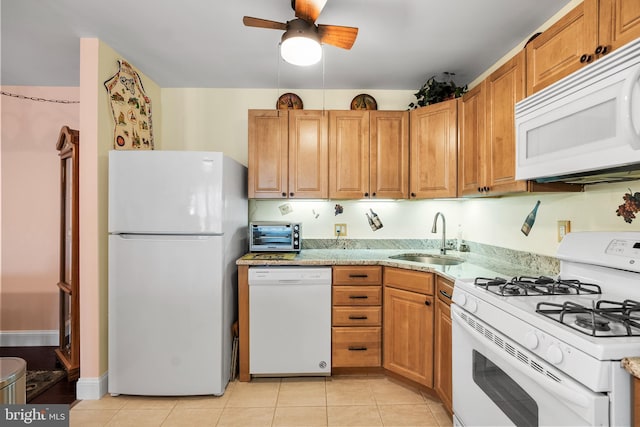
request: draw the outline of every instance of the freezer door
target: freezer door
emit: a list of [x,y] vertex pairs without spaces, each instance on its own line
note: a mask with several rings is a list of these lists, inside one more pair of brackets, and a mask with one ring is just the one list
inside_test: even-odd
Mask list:
[[222,221],[224,203],[223,184],[223,154],[218,152],[160,151],[114,151],[109,152],[109,233],[181,234],[222,234]]
[[109,393],[147,395],[187,395],[222,394],[229,379],[231,350],[232,294],[231,278],[223,277],[222,267],[223,251],[222,236],[171,236],[109,235],[109,305],[108,309],[109,341]]

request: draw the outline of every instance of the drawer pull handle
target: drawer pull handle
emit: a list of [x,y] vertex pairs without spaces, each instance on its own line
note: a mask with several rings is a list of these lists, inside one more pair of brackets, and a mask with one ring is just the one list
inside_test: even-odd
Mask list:
[[368,318],[368,316],[358,315],[350,315],[349,318],[351,320],[367,320]]
[[449,299],[453,298],[450,296],[452,295],[450,295],[443,290],[439,290],[440,294]]
[[349,346],[348,349],[350,351],[367,351],[367,347],[363,347]]
[[352,299],[368,299],[368,296],[366,295],[350,295],[349,298]]
[[368,276],[368,274],[350,274],[349,277],[352,278],[367,278]]

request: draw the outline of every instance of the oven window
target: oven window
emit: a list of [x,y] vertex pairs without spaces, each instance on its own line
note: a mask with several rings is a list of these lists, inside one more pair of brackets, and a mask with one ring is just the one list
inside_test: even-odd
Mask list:
[[512,379],[508,375],[492,362],[476,350],[473,350],[473,380],[516,426],[538,426],[538,408],[536,402]]

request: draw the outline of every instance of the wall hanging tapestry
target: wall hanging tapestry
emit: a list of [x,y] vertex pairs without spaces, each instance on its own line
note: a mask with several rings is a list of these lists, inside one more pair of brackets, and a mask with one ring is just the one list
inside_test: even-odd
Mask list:
[[140,76],[129,63],[123,60],[118,60],[119,71],[103,83],[109,95],[113,118],[115,123],[114,128],[114,148],[126,150],[137,149],[154,149],[151,116],[151,100],[145,93]]

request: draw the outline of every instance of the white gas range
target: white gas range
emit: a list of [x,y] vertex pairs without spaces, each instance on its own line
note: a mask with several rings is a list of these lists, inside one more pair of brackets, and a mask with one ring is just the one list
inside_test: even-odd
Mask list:
[[620,360],[626,357],[640,356],[640,232],[609,233],[599,232],[568,233],[561,243],[557,255],[560,260],[560,273],[558,277],[479,278],[455,281],[452,310],[453,358],[453,399],[454,421],[457,425],[472,426],[525,425],[622,426],[631,424],[631,377],[620,365]]

